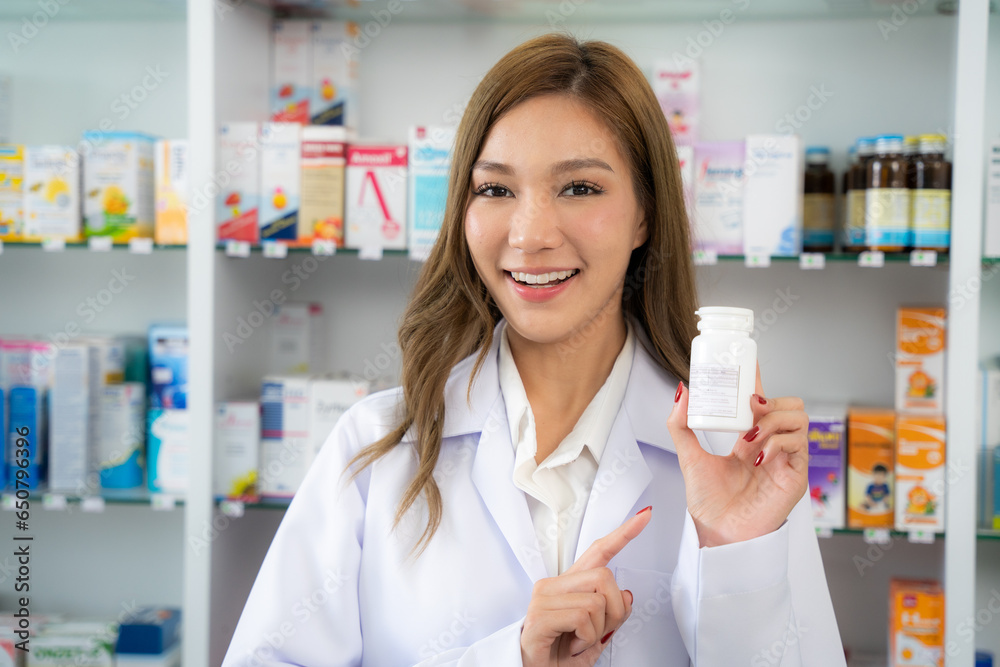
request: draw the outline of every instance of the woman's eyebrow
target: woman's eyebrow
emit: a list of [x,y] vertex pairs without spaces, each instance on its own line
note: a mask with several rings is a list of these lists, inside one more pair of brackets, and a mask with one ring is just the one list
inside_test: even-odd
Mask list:
[[592,168],[599,168],[615,173],[610,165],[601,159],[595,158],[576,158],[555,163],[549,171],[553,174],[557,174],[581,169]]
[[486,160],[477,160],[472,167],[472,171],[488,171],[497,173],[508,176],[512,176],[514,172],[513,168],[504,163]]

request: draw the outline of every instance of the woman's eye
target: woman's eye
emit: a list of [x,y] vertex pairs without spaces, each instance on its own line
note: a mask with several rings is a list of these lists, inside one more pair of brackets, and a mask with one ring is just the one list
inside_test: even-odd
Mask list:
[[594,184],[583,182],[573,182],[562,192],[571,196],[583,196],[595,194],[599,194],[602,190]]
[[508,197],[513,195],[508,188],[498,184],[485,184],[476,189],[476,194],[491,197]]

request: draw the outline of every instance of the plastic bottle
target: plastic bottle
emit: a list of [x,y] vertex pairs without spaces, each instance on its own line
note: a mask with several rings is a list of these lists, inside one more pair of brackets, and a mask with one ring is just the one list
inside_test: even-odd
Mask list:
[[808,252],[828,252],[833,250],[835,218],[835,180],[833,172],[829,168],[829,149],[825,147],[808,147],[805,152],[806,164],[804,179],[803,222],[803,249]]
[[755,391],[757,344],[750,336],[754,326],[753,310],[730,307],[702,307],[695,312],[701,318],[698,324],[699,334],[692,342],[687,423],[689,428],[711,431],[743,432],[752,428],[753,420],[750,398]]
[[919,249],[931,249],[941,252],[947,252],[950,245],[951,163],[943,159],[946,139],[943,135],[929,134],[920,136],[919,152],[914,158],[911,165],[911,177],[913,221],[913,247]]
[[903,251],[911,242],[911,233],[909,225],[910,191],[907,187],[907,165],[903,154],[903,137],[899,135],[880,135],[876,141],[875,154],[866,167],[865,220],[865,246],[870,249],[891,252]]

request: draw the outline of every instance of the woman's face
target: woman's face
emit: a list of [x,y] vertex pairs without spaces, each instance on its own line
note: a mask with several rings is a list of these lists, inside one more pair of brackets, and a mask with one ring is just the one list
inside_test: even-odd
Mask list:
[[599,328],[616,325],[612,319],[598,317],[603,312],[618,313],[625,274],[632,251],[647,239],[646,225],[633,191],[631,174],[610,130],[579,101],[566,95],[544,95],[518,104],[494,125],[472,170],[472,193],[466,213],[465,230],[472,258],[480,275],[505,318],[519,335],[539,343],[563,341],[578,332],[588,331],[592,322]]

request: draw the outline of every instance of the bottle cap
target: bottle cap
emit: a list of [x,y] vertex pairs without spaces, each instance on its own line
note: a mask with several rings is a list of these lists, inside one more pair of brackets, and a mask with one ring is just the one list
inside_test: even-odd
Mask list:
[[699,331],[706,329],[727,329],[752,333],[754,326],[754,312],[750,309],[731,307],[702,307],[694,312],[700,319],[697,325]]
[[878,154],[883,154],[902,153],[903,145],[903,135],[879,135],[876,140],[876,145],[875,149]]
[[807,164],[828,164],[830,152],[828,147],[817,147],[807,147],[805,153]]
[[857,149],[857,154],[860,156],[869,156],[874,154],[876,141],[875,138],[867,137],[863,138],[859,138],[856,143]]
[[943,135],[939,134],[924,134],[919,136],[919,152],[923,154],[944,153],[947,138]]

